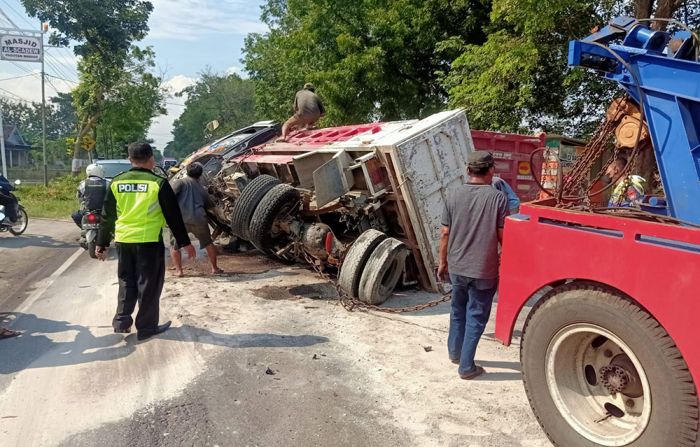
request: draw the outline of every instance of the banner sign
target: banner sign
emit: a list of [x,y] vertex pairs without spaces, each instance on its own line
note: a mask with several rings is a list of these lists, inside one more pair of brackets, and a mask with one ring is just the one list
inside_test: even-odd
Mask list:
[[41,38],[28,36],[16,35],[2,35],[0,38],[0,60],[26,62],[42,62],[42,45]]

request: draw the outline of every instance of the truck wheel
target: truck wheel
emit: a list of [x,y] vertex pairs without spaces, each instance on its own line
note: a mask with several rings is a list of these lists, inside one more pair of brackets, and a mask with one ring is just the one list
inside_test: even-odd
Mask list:
[[691,374],[681,354],[669,335],[651,315],[633,303],[608,289],[592,283],[573,283],[553,290],[531,311],[524,328],[521,346],[521,359],[525,389],[534,412],[541,426],[555,445],[567,447],[620,446],[693,446],[697,437],[698,425],[698,398]]
[[257,206],[263,198],[272,188],[281,182],[277,179],[268,175],[260,175],[252,180],[243,190],[234,205],[231,220],[231,230],[232,234],[246,240],[250,240],[249,225],[253,214]]
[[366,265],[375,248],[388,237],[385,234],[372,228],[363,232],[354,242],[348,251],[342,264],[340,270],[338,277],[338,281],[341,288],[352,298],[358,298],[360,281]]
[[404,270],[406,258],[408,254],[408,249],[404,244],[397,240],[389,237],[377,245],[365,266],[359,285],[359,299],[366,303],[376,305],[380,304],[390,297],[400,277]]
[[300,192],[291,186],[286,184],[279,184],[271,189],[263,198],[258,205],[250,221],[250,240],[261,252],[268,252],[280,244],[285,237],[287,233],[281,225],[297,210],[300,200]]

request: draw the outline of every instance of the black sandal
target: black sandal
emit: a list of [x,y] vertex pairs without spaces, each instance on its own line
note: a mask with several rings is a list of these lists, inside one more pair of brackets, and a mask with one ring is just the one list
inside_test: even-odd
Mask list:
[[0,339],[12,338],[21,335],[21,333],[4,327],[0,327]]

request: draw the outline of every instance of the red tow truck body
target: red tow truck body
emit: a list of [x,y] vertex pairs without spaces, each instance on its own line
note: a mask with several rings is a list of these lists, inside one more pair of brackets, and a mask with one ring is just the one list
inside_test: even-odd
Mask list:
[[683,356],[696,383],[700,383],[700,345],[697,338],[700,312],[700,229],[555,208],[552,199],[522,205],[520,214],[508,217],[504,234],[504,250],[502,260],[495,336],[506,345],[510,344],[517,317],[527,302],[544,288],[573,280],[593,281],[615,289],[634,300],[658,320],[675,342]]

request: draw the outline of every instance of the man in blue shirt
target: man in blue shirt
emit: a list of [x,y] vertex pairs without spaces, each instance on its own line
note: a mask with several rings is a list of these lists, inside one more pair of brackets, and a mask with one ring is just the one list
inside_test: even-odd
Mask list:
[[520,200],[506,181],[499,177],[494,177],[492,181],[492,186],[505,194],[507,198],[508,202],[509,214],[511,215],[519,213]]

